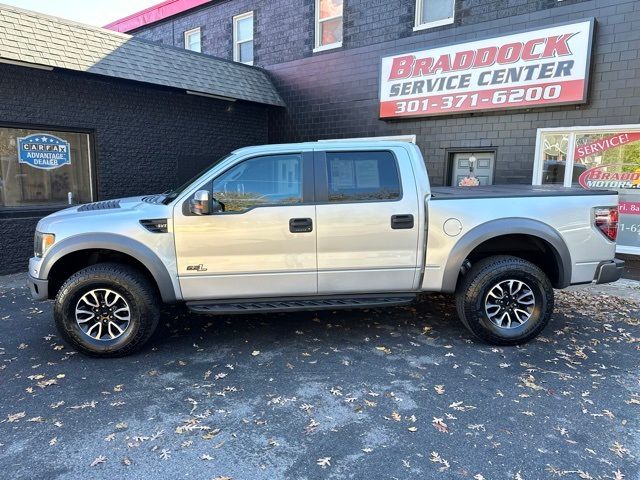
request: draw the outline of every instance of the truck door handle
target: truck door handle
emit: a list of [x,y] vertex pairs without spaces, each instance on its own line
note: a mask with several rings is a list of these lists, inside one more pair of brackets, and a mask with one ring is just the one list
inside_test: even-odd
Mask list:
[[311,218],[294,218],[289,220],[289,229],[291,233],[307,233],[313,231],[313,223]]
[[391,218],[391,229],[413,229],[414,225],[414,218],[412,214],[402,214],[400,215],[393,215]]

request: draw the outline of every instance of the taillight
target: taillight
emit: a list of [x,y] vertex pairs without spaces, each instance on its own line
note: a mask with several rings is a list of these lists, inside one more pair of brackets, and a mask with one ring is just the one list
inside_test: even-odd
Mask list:
[[594,225],[610,240],[615,242],[617,237],[619,214],[617,206],[613,207],[597,207],[594,211]]

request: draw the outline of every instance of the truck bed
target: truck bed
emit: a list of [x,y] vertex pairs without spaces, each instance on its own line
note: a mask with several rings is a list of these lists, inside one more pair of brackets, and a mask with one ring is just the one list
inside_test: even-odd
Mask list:
[[490,186],[464,187],[431,187],[432,200],[480,199],[525,197],[584,196],[611,195],[617,195],[617,192],[609,190],[589,190],[578,187],[569,188],[556,185],[494,185]]

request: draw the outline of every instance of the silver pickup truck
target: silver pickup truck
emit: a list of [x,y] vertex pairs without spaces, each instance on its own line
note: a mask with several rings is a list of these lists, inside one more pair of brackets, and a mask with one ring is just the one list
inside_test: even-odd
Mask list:
[[616,192],[527,186],[432,188],[418,147],[409,143],[386,141],[342,142],[258,146],[238,149],[195,179],[168,193],[92,203],[65,209],[42,219],[37,226],[34,257],[29,261],[29,284],[36,299],[55,299],[54,318],[60,333],[81,352],[96,356],[120,356],[140,348],[155,331],[162,303],[184,302],[191,311],[203,314],[221,314],[391,306],[411,303],[423,292],[455,293],[458,315],[467,328],[480,339],[493,344],[510,345],[528,341],[540,333],[552,316],[555,290],[576,284],[613,282],[621,276],[623,262],[614,259],[618,213]]

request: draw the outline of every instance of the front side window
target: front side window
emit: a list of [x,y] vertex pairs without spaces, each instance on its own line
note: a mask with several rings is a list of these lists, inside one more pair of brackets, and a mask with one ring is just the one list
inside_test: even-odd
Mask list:
[[401,193],[400,181],[396,161],[392,152],[326,152],[328,188],[328,202],[380,201],[400,199]]
[[200,53],[201,53],[201,28],[197,28],[184,32],[185,44],[185,49]]
[[253,65],[254,59],[254,16],[252,11],[244,14],[234,17],[233,22],[234,61],[250,65]]
[[342,45],[343,35],[343,0],[316,0],[316,41],[315,43],[316,49],[321,49],[338,47]]
[[434,27],[453,23],[455,11],[455,0],[417,0],[416,5],[416,24],[415,29],[421,29]]
[[286,154],[260,157],[244,161],[214,180],[213,185],[213,197],[225,205],[225,212],[232,212],[239,213],[247,211],[255,207],[300,204],[303,200],[302,185],[302,154]]
[[34,207],[44,208],[65,206],[71,200],[75,203],[85,203],[93,201],[93,190],[91,164],[90,137],[88,133],[79,133],[27,128],[0,128],[0,208],[11,209]]

